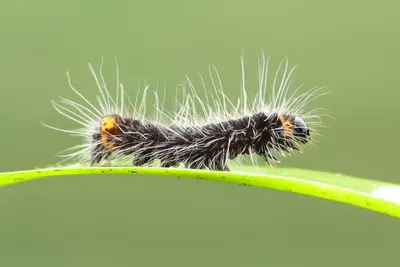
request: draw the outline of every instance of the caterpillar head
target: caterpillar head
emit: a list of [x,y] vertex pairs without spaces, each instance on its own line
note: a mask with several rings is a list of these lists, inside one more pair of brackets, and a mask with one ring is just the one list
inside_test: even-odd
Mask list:
[[298,116],[288,115],[281,115],[280,114],[279,119],[282,125],[283,133],[284,137],[288,138],[289,139],[293,139],[298,142],[305,144],[310,140],[310,130],[308,126],[304,120]]

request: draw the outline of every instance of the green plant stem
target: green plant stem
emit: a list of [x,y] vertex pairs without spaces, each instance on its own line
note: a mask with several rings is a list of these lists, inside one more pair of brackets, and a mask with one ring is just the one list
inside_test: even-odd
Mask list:
[[400,186],[384,182],[357,178],[343,175],[307,170],[278,168],[274,169],[268,168],[259,168],[258,170],[251,167],[241,167],[239,172],[235,170],[231,172],[218,172],[202,170],[195,170],[176,168],[134,167],[65,167],[61,168],[54,168],[12,172],[0,173],[0,187],[4,186],[41,178],[55,176],[79,175],[102,174],[109,174],[159,176],[167,176],[179,178],[200,179],[232,183],[236,184],[266,188],[291,192],[317,197],[349,204],[400,218]]

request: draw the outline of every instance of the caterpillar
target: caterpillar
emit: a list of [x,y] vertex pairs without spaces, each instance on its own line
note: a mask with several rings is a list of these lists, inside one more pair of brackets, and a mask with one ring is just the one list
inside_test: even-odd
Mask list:
[[[281,61],[271,83],[269,76],[270,59],[262,53],[258,60],[258,91],[249,103],[248,98],[243,55],[240,59],[241,72],[240,97],[235,101],[224,92],[221,79],[215,66],[209,67],[209,76],[212,85],[209,89],[200,74],[204,97],[200,96],[188,75],[177,87],[175,95],[175,111],[171,112],[164,108],[165,98],[161,101],[157,90],[154,90],[153,117],[146,116],[146,106],[150,86],[146,84],[142,93],[138,87],[135,101],[132,101],[120,80],[118,64],[115,97],[112,96],[103,76],[103,60],[101,61],[99,76],[89,62],[89,67],[98,88],[97,105],[93,103],[73,86],[68,70],[67,75],[70,88],[80,98],[81,103],[62,97],[57,101],[52,101],[53,107],[58,113],[80,125],[80,128],[69,130],[44,124],[49,128],[83,138],[83,143],[66,150],[68,154],[60,155],[67,160],[74,159],[81,163],[86,162],[94,167],[116,159],[125,159],[135,166],[149,166],[159,161],[159,167],[178,167],[183,164],[184,168],[229,171],[229,162],[241,156],[248,156],[253,160],[256,155],[269,165],[279,163],[278,154],[289,155],[294,151],[301,151],[306,144],[312,143],[317,133],[316,129],[322,126],[320,108],[305,112],[306,104],[327,93],[321,93],[322,87],[317,86],[301,94],[297,93],[301,86],[289,93],[292,80],[292,74],[296,67],[289,68],[287,59]],[[267,92],[269,88],[271,92],[267,103]]]

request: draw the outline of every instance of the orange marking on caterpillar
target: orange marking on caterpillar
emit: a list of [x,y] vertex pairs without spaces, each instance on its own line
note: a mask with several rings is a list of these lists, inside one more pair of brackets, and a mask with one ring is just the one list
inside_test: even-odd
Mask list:
[[283,127],[284,131],[283,131],[285,136],[293,136],[293,125],[288,117],[284,116],[285,115],[280,115],[280,117],[279,117]]
[[120,132],[118,126],[118,122],[122,121],[121,120],[121,117],[117,115],[112,115],[108,116],[104,116],[100,127],[101,139],[103,147],[107,149],[111,149],[115,147],[115,142],[109,140],[112,139],[112,136],[117,134]]

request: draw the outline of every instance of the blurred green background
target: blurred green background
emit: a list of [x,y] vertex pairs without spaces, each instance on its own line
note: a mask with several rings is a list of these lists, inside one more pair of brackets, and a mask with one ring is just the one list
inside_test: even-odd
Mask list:
[[[306,153],[283,160],[283,165],[337,172],[400,183],[397,164],[399,145],[398,139],[399,91],[400,28],[399,5],[397,1],[285,1],[98,1],[2,0],[0,7],[0,66],[1,172],[47,166],[59,161],[54,154],[80,141],[43,127],[40,121],[63,127],[74,126],[71,122],[56,114],[49,101],[59,96],[74,97],[67,83],[65,72],[69,68],[75,87],[92,96],[96,89],[86,64],[91,61],[97,69],[104,55],[106,79],[115,80],[114,56],[118,56],[122,81],[133,94],[139,78],[145,78],[152,85],[159,79],[171,91],[185,74],[207,73],[208,64],[216,64],[222,77],[225,90],[237,94],[240,80],[240,53],[244,51],[248,80],[255,83],[257,56],[262,48],[276,64],[287,55],[291,64],[300,65],[294,76],[296,84],[305,83],[304,90],[317,85],[325,85],[332,94],[317,100],[311,107],[324,107],[336,120],[324,120],[329,129],[324,130],[317,147],[308,147]],[[92,176],[53,178],[2,188],[0,194],[0,266],[310,266],[396,266],[400,233],[400,221],[377,213],[346,205],[289,193],[210,182],[147,177]]]

